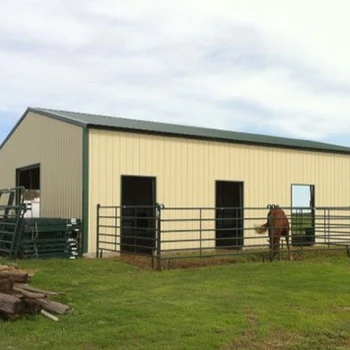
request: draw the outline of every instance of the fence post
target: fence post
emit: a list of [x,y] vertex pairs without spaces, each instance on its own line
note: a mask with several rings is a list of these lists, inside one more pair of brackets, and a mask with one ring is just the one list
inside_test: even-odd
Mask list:
[[161,211],[164,207],[164,205],[160,204],[157,203],[156,211],[157,219],[156,239],[156,252],[157,266],[157,270],[160,271],[161,271]]
[[117,223],[118,217],[118,209],[117,205],[114,209],[114,236],[115,234],[114,241],[114,250],[117,251],[118,249],[118,221]]
[[[269,212],[268,220],[268,224],[269,224],[268,228],[269,244],[269,249],[270,261],[273,261],[274,259],[274,230],[273,225],[272,216]],[[270,210],[274,208],[276,206],[273,204],[268,204],[267,207]]]
[[330,238],[331,222],[331,212],[329,208],[328,208],[327,212],[328,212],[327,216],[328,218],[327,233],[327,238],[328,248],[330,248]]
[[100,257],[99,256],[98,251],[99,253],[99,225],[100,209],[100,204],[97,204],[97,209],[96,226],[96,258]]
[[200,256],[202,256],[202,208],[198,209],[200,210]]

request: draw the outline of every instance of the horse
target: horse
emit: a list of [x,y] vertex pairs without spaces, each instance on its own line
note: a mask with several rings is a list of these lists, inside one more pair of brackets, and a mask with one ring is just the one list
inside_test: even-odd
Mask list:
[[271,207],[267,216],[267,221],[264,225],[254,228],[258,234],[262,234],[268,230],[269,234],[269,240],[271,256],[271,260],[273,260],[277,257],[280,261],[280,241],[281,237],[285,237],[287,247],[289,255],[289,259],[293,261],[293,256],[291,250],[289,242],[289,229],[290,231],[289,221],[285,213],[281,208],[277,206]]

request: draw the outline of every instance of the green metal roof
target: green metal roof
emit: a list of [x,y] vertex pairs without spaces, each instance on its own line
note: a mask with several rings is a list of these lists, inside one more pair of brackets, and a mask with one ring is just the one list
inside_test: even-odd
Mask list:
[[137,120],[115,117],[74,112],[37,108],[28,108],[22,118],[30,111],[80,126],[90,128],[99,128],[112,129],[133,132],[142,132],[175,136],[214,140],[236,143],[240,143],[273,147],[277,147],[319,151],[334,153],[343,153],[350,154],[350,148],[327,143],[298,139],[263,135],[206,128],[171,124]]

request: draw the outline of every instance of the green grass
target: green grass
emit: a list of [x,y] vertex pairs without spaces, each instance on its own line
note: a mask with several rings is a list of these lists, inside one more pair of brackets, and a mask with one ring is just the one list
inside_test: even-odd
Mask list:
[[192,269],[169,270],[158,272],[137,268],[114,260],[70,260],[20,261],[21,267],[36,271],[31,285],[67,293],[54,299],[72,305],[73,312],[59,317],[59,321],[55,322],[43,316],[28,316],[13,322],[0,322],[0,349],[198,349],[350,349],[350,260],[344,254],[340,256],[317,257],[302,261],[283,261],[271,263],[252,262]]

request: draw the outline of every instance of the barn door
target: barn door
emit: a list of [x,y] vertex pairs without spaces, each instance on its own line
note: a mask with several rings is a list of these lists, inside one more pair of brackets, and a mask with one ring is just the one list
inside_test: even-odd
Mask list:
[[121,216],[121,250],[130,252],[151,254],[155,244],[155,229],[156,181],[155,177],[131,176],[122,176],[121,181],[122,196],[121,201],[122,205]]
[[[24,187],[26,190],[24,194],[24,199],[27,205],[27,210],[25,214],[26,217],[40,217],[40,211],[41,203],[40,205],[41,190],[41,186],[40,164],[36,164],[16,169],[16,187]],[[19,191],[16,195],[16,203],[20,203],[20,194]]]
[[243,246],[243,182],[221,181],[216,181],[216,247],[238,249]]

